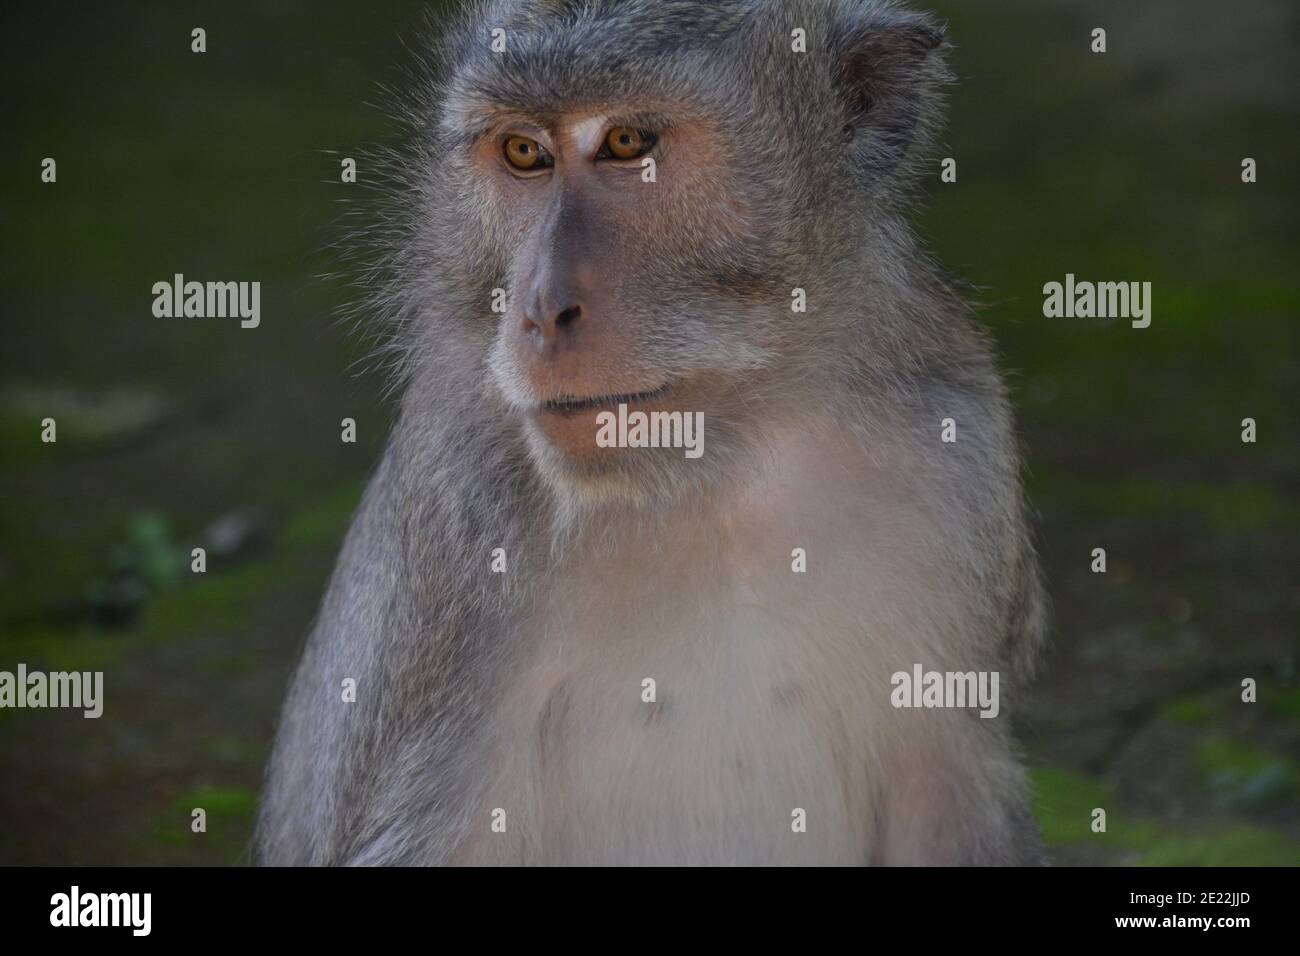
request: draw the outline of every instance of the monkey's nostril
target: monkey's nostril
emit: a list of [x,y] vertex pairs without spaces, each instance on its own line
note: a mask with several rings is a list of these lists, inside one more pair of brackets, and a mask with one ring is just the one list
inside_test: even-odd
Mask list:
[[581,306],[572,306],[562,311],[557,315],[555,323],[557,327],[563,328],[571,324],[581,317]]

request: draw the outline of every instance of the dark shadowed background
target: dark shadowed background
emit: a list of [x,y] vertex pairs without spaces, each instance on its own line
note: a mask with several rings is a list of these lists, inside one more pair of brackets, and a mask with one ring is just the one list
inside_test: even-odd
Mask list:
[[[345,284],[316,277],[338,268],[339,202],[371,202],[365,187],[339,183],[339,159],[394,134],[375,85],[398,86],[432,5],[394,0],[332,5],[289,0],[276,3],[7,4],[3,17],[0,249],[0,669],[104,670],[105,714],[97,721],[63,710],[0,710],[0,863],[243,863],[262,771],[287,676],[392,413],[365,342],[331,316],[351,295]],[[1297,239],[1299,7],[1288,0],[1105,2],[1054,0],[919,1],[948,20],[959,82],[918,223],[940,260],[973,285],[1013,383],[1055,615],[1052,650],[1019,729],[1034,776],[1036,812],[1057,863],[1300,864],[1300,481]],[[179,272],[198,280],[260,280],[262,325],[243,331],[235,320],[154,318],[151,286]],[[1070,272],[1082,279],[1153,282],[1153,324],[1042,317],[1042,286]],[[958,159],[958,183],[938,182],[940,157]],[[189,573],[189,550],[208,548],[208,573]],[[1090,53],[1090,31],[1106,28],[1109,53]],[[191,28],[206,28],[208,53],[190,53]],[[341,418],[357,419],[358,443],[340,442]],[[1259,182],[1241,183],[1242,157],[1257,159]],[[40,183],[42,158],[57,159],[57,184]],[[1089,572],[1094,547],[1108,551],[1107,574]],[[57,444],[39,441],[44,417],[57,419]],[[1107,833],[1090,832],[1092,808],[1107,809]],[[1257,419],[1258,443],[1241,442],[1242,418]],[[192,808],[208,811],[207,833],[190,832]],[[1258,681],[1258,703],[1240,701],[1244,677]]]

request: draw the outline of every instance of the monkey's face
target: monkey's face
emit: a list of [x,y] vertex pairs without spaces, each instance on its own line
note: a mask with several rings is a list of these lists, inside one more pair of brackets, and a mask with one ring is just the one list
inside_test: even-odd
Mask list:
[[[753,185],[725,132],[704,115],[632,108],[560,115],[544,126],[523,115],[502,115],[472,146],[470,170],[479,209],[489,210],[484,225],[503,269],[505,305],[488,358],[494,382],[527,429],[531,452],[551,479],[580,484],[588,491],[658,497],[696,484],[727,455],[747,413],[747,377],[776,354],[770,330],[781,306],[789,306],[757,264],[763,259]],[[618,447],[600,439],[602,424],[618,414],[671,412],[703,418],[703,454],[687,456],[683,447]]]
[[[449,81],[439,88],[427,241],[444,273],[440,287],[468,324],[473,348],[483,347],[491,384],[526,430],[531,457],[551,484],[639,498],[672,496],[744,469],[741,453],[761,443],[764,424],[814,405],[829,357],[843,353],[843,338],[869,330],[871,284],[860,280],[863,247],[889,231],[873,228],[878,198],[891,194],[895,168],[929,112],[911,92],[937,80],[926,56],[940,40],[924,19],[885,24],[885,7],[788,0],[719,0],[710,4],[597,0],[498,0],[465,26]],[[704,454],[694,459],[676,447],[604,447],[600,420],[623,406],[623,414],[674,412],[704,415]],[[792,23],[813,45],[791,41]]]

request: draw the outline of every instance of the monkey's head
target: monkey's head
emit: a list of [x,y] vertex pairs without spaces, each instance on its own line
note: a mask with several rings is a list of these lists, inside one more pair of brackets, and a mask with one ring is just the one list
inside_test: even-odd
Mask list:
[[[407,321],[424,340],[416,348],[478,371],[478,386],[521,424],[532,461],[551,484],[592,495],[662,502],[741,470],[769,424],[819,410],[850,370],[847,356],[889,336],[872,325],[890,294],[887,263],[905,231],[899,211],[912,163],[933,125],[938,88],[944,78],[940,34],[929,19],[877,3],[817,0],[513,0],[479,7],[442,43],[442,77],[432,86],[420,155],[419,222],[407,269],[420,277]],[[703,456],[688,459],[681,448],[600,447],[597,416],[622,404],[629,411],[703,413]]]

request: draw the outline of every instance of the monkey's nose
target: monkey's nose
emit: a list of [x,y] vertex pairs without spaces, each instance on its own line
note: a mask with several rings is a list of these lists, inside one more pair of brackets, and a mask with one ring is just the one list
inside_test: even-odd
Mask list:
[[[577,303],[558,310],[534,311],[525,314],[523,321],[524,331],[529,339],[544,347],[556,346],[575,335],[579,321],[583,316],[583,307]],[[539,319],[539,315],[549,316]]]

